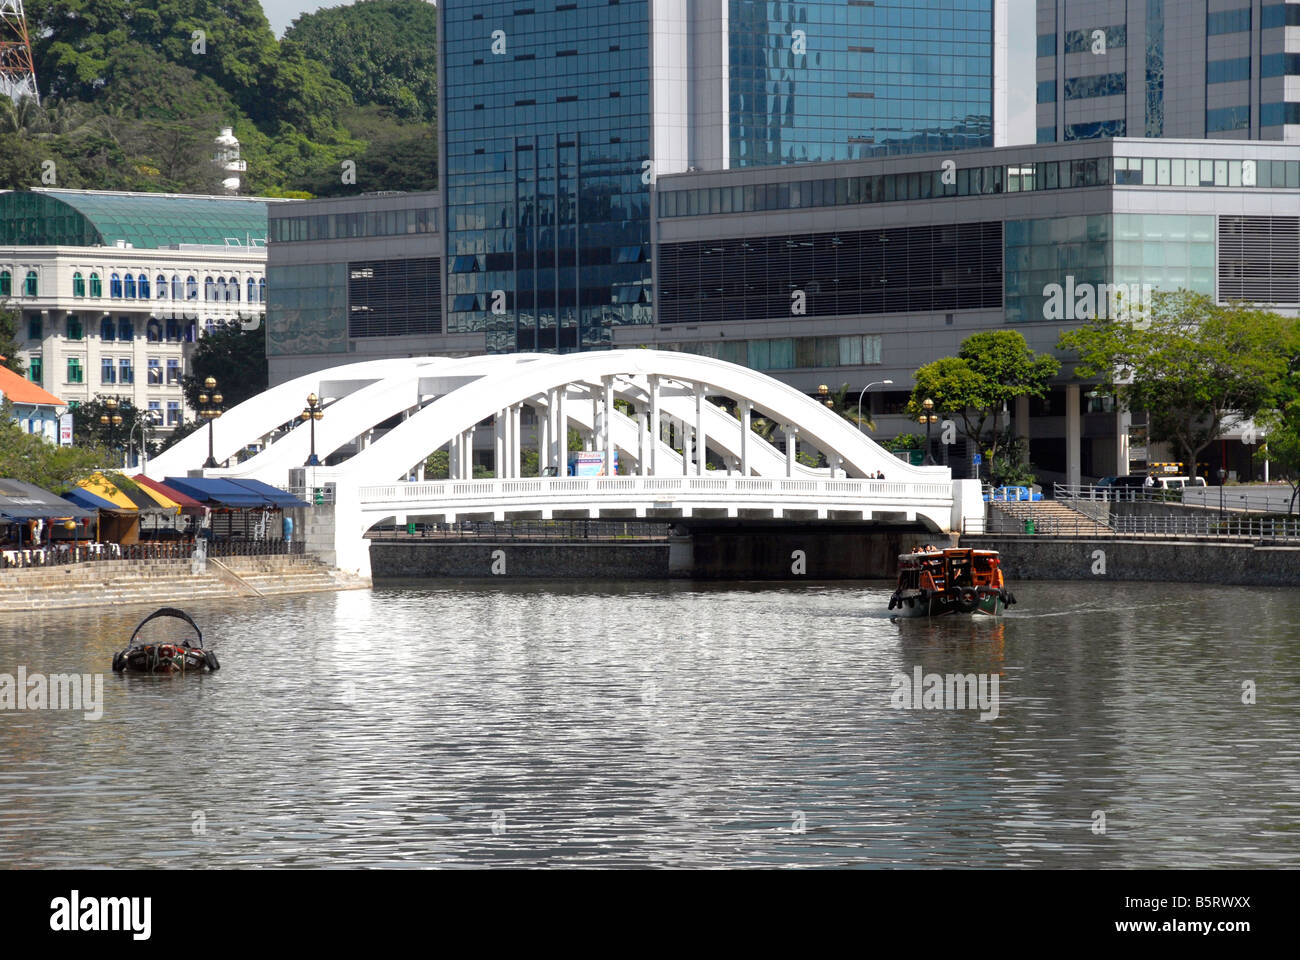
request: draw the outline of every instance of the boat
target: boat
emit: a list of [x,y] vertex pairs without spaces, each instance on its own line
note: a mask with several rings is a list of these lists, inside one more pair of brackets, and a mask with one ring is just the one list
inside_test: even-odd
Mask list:
[[[189,615],[177,608],[163,607],[148,616],[137,626],[130,639],[127,648],[115,654],[112,665],[113,672],[146,673],[179,673],[213,671],[221,669],[214,651],[204,649],[201,631]],[[193,639],[186,637],[174,640],[145,643],[136,643],[137,638],[145,625],[158,618],[177,618],[190,626],[195,634]]]
[[924,545],[900,556],[896,589],[890,599],[889,610],[897,617],[932,617],[958,613],[998,616],[1017,601],[1006,588],[997,551],[966,548],[940,549],[931,545]]

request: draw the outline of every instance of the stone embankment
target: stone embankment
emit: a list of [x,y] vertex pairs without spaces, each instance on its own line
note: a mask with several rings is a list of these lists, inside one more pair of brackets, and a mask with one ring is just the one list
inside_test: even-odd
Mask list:
[[218,560],[209,558],[204,571],[196,574],[189,560],[110,560],[43,567],[0,569],[0,613],[104,605],[182,603],[186,601],[252,597],[365,588],[370,582],[332,569],[313,556],[233,556]]

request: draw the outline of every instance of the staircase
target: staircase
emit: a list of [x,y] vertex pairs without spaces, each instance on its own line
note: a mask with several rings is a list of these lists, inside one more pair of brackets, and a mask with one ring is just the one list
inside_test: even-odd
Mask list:
[[1039,501],[988,501],[986,534],[1025,534],[1025,520],[1033,519],[1036,534],[1080,536],[1114,536],[1114,530],[1107,525],[1059,501],[1043,500]]
[[333,569],[313,556],[275,556],[271,557],[237,557],[223,558],[221,563],[247,587],[251,588],[248,593],[263,596],[358,589],[370,586],[368,581]]

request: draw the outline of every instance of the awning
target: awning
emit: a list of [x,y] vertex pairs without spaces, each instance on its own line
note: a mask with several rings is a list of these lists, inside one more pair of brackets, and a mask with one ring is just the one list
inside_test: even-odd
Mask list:
[[287,492],[261,481],[245,478],[227,478],[233,483],[246,488],[269,499],[274,506],[282,508],[307,507],[311,504],[309,504]]
[[203,503],[222,507],[241,508],[269,507],[274,505],[269,498],[246,487],[241,486],[225,478],[190,478],[168,477],[163,481],[166,485]]
[[65,499],[88,509],[119,513],[124,511],[118,505],[93,494],[83,488],[75,488],[65,495]]
[[0,479],[0,514],[7,523],[24,522],[34,519],[87,519],[95,517],[95,513],[32,484],[11,479]]
[[141,490],[132,488],[124,477],[121,484],[103,473],[98,472],[79,482],[78,487],[88,491],[94,495],[113,504],[112,509],[120,513],[136,513],[140,515],[176,515],[178,508],[175,504],[164,506]]
[[144,489],[152,494],[156,493],[161,497],[179,507],[181,513],[189,515],[201,515],[206,508],[200,502],[175,489],[141,474],[137,474],[133,479]]

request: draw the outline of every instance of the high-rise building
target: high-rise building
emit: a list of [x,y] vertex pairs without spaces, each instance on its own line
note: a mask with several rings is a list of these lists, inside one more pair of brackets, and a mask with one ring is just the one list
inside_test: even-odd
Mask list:
[[1037,141],[1048,142],[1110,137],[1153,137],[1300,141],[1300,2],[1272,0],[1037,0]]
[[450,0],[439,5],[442,177],[446,230],[446,332],[484,334],[488,351],[584,349],[609,344],[612,327],[652,323],[651,184],[657,176],[673,173],[994,146],[1004,141],[1006,0],[898,0],[780,3],[751,0],[614,0],[532,3],[525,0]]

